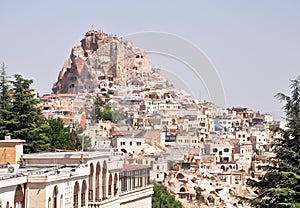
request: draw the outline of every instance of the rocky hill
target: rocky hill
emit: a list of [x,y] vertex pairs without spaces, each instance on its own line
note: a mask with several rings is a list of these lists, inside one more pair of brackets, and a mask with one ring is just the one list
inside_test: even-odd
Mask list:
[[52,86],[53,93],[75,93],[82,92],[95,93],[99,92],[114,95],[129,95],[147,91],[160,90],[164,89],[169,91],[173,97],[182,97],[183,92],[179,90],[174,89],[173,85],[161,74],[159,69],[153,68],[146,52],[141,49],[135,47],[129,42],[121,38],[101,32],[95,31],[90,31],[85,34],[80,45],[73,47],[70,56],[65,62],[59,74],[57,82]]

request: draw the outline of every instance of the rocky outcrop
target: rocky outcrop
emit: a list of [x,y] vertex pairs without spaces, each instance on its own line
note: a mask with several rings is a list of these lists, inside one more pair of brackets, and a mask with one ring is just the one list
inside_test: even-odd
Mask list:
[[102,32],[90,31],[86,33],[79,46],[74,47],[68,60],[66,60],[59,74],[57,82],[54,84],[52,89],[54,94],[63,93],[80,93],[107,94],[119,96],[148,98],[155,99],[153,98],[161,99],[167,96],[170,98],[169,102],[173,100],[180,102],[190,103],[194,100],[182,91],[174,88],[167,78],[163,76],[159,69],[152,67],[146,52],[141,49],[135,47],[129,42],[111,35]]
[[73,47],[69,58],[65,63],[58,76],[58,80],[54,85],[52,89],[54,93],[75,93],[83,91],[91,92],[97,89],[105,91],[106,90],[114,85],[118,85],[121,79],[127,77],[131,74],[137,71],[142,70],[151,71],[151,64],[145,52],[140,49],[133,47],[132,44],[116,37],[102,32],[92,31],[88,31],[81,41],[81,45]]

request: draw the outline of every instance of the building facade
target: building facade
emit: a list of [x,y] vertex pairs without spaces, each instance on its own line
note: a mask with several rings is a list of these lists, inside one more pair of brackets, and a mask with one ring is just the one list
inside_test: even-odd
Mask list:
[[[95,152],[59,152],[28,154],[22,155],[21,162],[12,166],[12,161],[7,161],[1,165],[0,174],[0,200],[2,207],[27,208],[79,208],[110,207],[114,208],[129,207],[151,207],[153,188],[150,184],[150,166],[144,166],[124,165],[123,156],[116,151],[106,150]],[[15,142],[19,144],[19,140],[11,140],[9,144]],[[124,183],[132,185],[124,189]],[[6,148],[2,145],[1,147],[2,151]],[[8,168],[14,166],[14,170]],[[123,175],[127,176],[125,181]]]

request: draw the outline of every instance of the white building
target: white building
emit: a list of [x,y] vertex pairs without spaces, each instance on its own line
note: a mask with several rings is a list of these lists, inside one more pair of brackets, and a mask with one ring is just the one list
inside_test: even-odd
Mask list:
[[[19,144],[21,140],[12,140],[9,147],[7,142],[0,141],[0,153],[8,149],[11,154],[1,160],[0,183],[0,199],[2,207],[29,208],[92,208],[105,207],[109,208],[136,207],[151,207],[151,200],[153,192],[152,184],[150,186],[150,166],[139,166],[139,167],[124,165],[123,157],[117,152],[113,151],[87,152],[61,152],[45,153],[27,154],[16,160],[21,162],[20,165],[15,162],[16,155],[20,155],[20,148],[16,146],[11,148],[13,142]],[[14,164],[15,169],[7,166],[7,163]],[[126,188],[123,184],[127,184]]]

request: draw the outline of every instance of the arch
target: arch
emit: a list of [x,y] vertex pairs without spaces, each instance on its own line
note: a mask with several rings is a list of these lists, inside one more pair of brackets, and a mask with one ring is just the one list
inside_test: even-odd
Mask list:
[[178,173],[176,177],[176,179],[181,179],[185,178],[185,177],[182,173]]
[[106,192],[107,186],[106,188],[107,182],[107,164],[105,160],[104,160],[103,164],[102,173],[102,198],[105,199],[106,199]]
[[58,206],[58,188],[56,185],[53,190],[53,197],[52,195],[53,199],[53,208],[57,208]]
[[14,201],[14,207],[17,208],[21,208],[23,207],[24,197],[23,191],[21,185],[18,185],[15,192]]
[[96,166],[96,174],[95,189],[95,199],[98,200],[100,199],[100,173],[101,169],[100,162],[98,162]]
[[116,196],[118,193],[118,183],[119,185],[118,180],[118,175],[119,174],[115,173],[114,178],[114,195]]
[[81,198],[81,207],[84,207],[86,204],[86,198],[87,184],[85,180],[84,179],[82,183]]
[[180,192],[186,192],[186,189],[183,187],[181,187],[179,191]]
[[7,200],[6,207],[7,208],[9,208],[9,202]]
[[225,170],[225,166],[223,165],[222,164],[221,168],[224,172]]
[[108,195],[109,197],[112,196],[112,174],[109,174],[108,187]]
[[233,166],[229,165],[229,168],[232,169],[232,167]]
[[214,195],[209,195],[207,198],[208,202],[210,203],[214,203],[215,201],[214,197],[212,196]]
[[94,172],[94,167],[93,163],[90,163],[90,168],[89,183],[89,195],[88,199],[91,200],[93,200],[93,188]]
[[77,180],[74,186],[73,199],[73,208],[79,208],[79,190],[80,192],[79,188],[79,184]]

